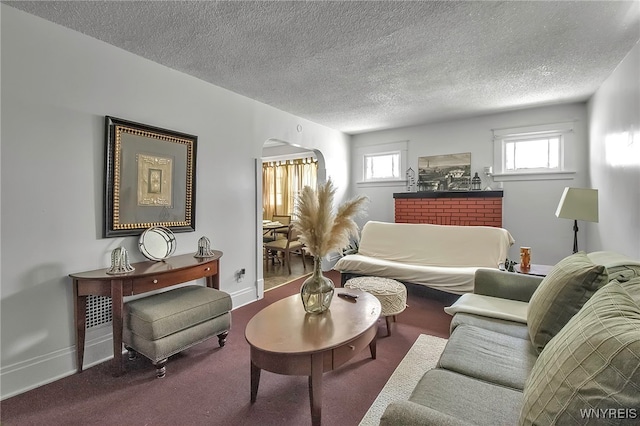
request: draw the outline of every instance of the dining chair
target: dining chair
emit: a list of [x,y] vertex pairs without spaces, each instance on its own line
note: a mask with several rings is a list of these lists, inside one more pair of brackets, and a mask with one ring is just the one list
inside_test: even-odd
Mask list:
[[291,253],[296,253],[301,255],[304,269],[306,270],[306,266],[304,252],[304,244],[299,241],[298,236],[298,232],[294,229],[292,224],[289,224],[287,231],[287,237],[285,238],[275,240],[264,244],[265,256],[267,263],[267,269],[270,260],[273,260],[281,251],[283,255],[283,261],[287,266],[289,275],[291,273],[291,262],[290,264]]
[[[290,225],[291,223],[291,216],[289,215],[273,215],[272,217],[272,221],[274,222],[278,222],[284,225]],[[281,228],[283,229],[278,229],[274,230],[273,234],[276,239],[279,237],[282,238],[286,238],[288,232],[288,228]]]

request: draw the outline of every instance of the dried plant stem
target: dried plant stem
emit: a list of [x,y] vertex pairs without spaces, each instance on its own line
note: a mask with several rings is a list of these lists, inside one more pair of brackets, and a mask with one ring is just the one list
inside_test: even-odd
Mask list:
[[297,209],[297,219],[294,226],[300,235],[299,240],[305,244],[311,255],[315,257],[325,257],[329,252],[337,251],[347,246],[351,236],[357,236],[359,227],[353,219],[364,212],[365,204],[368,199],[362,196],[357,197],[340,205],[336,213],[333,213],[333,203],[335,190],[332,183],[329,179],[325,185],[319,185],[317,191],[313,191],[310,187],[306,186],[298,198]]

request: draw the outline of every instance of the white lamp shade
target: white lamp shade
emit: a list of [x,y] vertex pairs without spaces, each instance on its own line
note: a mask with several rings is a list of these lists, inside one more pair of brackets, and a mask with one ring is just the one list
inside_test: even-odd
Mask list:
[[555,214],[557,217],[592,222],[598,222],[598,189],[575,188],[567,187],[564,190]]

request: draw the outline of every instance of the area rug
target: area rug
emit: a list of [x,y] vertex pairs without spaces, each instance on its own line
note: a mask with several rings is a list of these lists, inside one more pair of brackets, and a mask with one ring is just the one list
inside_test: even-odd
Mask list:
[[361,421],[359,426],[370,426],[379,425],[380,419],[389,403],[398,400],[408,400],[413,390],[425,372],[435,367],[440,356],[448,340],[425,334],[420,334],[408,352],[393,373]]

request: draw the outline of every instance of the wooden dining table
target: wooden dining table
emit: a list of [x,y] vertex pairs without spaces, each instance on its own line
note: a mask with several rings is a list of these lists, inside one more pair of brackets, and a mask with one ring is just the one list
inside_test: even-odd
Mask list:
[[272,232],[272,231],[280,229],[285,229],[290,225],[286,224],[283,224],[279,222],[263,222],[263,229],[264,233]]
[[283,224],[279,222],[263,222],[263,237],[267,237],[270,233],[272,235],[269,238],[275,239],[275,232],[282,229],[286,229],[290,226],[287,224]]

